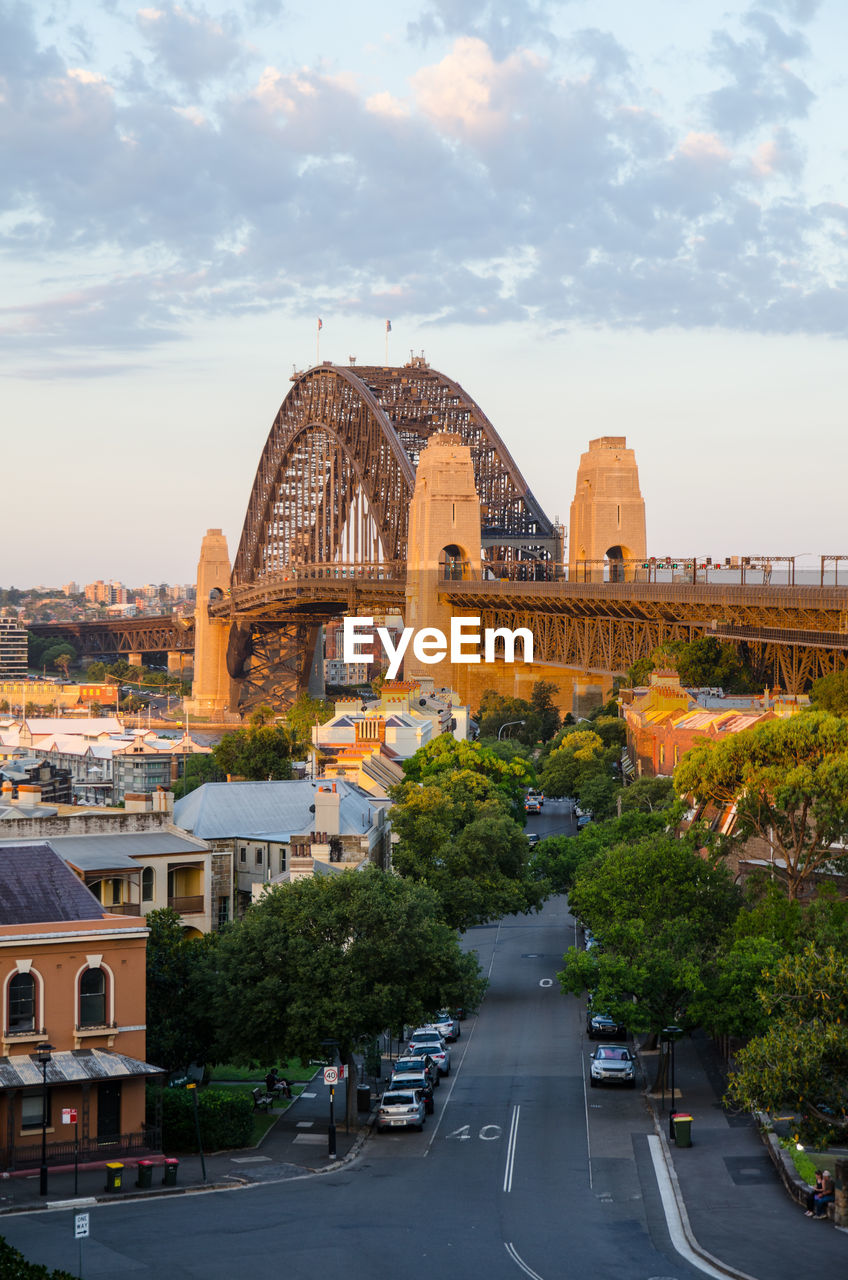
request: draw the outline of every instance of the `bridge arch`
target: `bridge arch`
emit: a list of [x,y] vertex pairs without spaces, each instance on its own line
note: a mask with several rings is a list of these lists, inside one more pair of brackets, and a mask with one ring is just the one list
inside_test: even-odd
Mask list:
[[409,511],[419,453],[436,432],[453,432],[471,447],[477,489],[483,514],[483,541],[489,561],[547,560],[558,564],[562,548],[561,533],[542,511],[502,440],[478,405],[459,386],[419,358],[402,367],[321,365],[293,377],[293,386],[275,417],[260,459],[233,568],[233,585],[243,585],[295,565],[371,560],[406,561]]

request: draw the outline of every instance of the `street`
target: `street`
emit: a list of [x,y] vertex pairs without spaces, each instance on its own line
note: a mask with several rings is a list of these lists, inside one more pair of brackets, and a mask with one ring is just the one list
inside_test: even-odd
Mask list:
[[[453,1046],[453,1070],[436,1091],[436,1109],[421,1134],[402,1132],[371,1136],[358,1160],[336,1173],[244,1189],[92,1206],[90,1239],[85,1242],[83,1276],[217,1280],[247,1274],[254,1280],[314,1280],[315,1276],[432,1278],[434,1272],[499,1280],[522,1274],[548,1280],[572,1274],[633,1280],[681,1280],[696,1274],[670,1247],[648,1146],[650,1120],[638,1090],[587,1090],[583,1001],[560,993],[555,975],[565,948],[574,940],[574,926],[563,899],[553,899],[538,916],[516,917],[468,932],[467,944],[477,949],[491,985],[478,1017],[464,1022],[462,1038]],[[77,1255],[71,1210],[5,1217],[0,1232],[30,1259],[76,1271]]]
[[556,799],[546,798],[540,814],[527,814],[526,834],[538,834],[542,839],[555,835],[574,835],[577,831],[577,821],[574,812],[574,802],[569,798]]

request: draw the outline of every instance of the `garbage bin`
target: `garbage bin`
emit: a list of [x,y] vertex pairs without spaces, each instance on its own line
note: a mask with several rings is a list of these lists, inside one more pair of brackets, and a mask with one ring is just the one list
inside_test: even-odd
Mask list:
[[163,1173],[163,1186],[175,1186],[177,1183],[177,1175],[179,1164],[179,1160],[175,1158],[166,1158],[164,1162]]
[[357,1086],[357,1108],[359,1112],[365,1112],[370,1111],[371,1101],[371,1090],[368,1084]]
[[684,1113],[675,1113],[673,1117],[675,1142],[678,1147],[689,1147],[692,1145],[691,1140],[691,1134],[692,1116]]
[[150,1160],[139,1160],[137,1167],[137,1179],[136,1183],[137,1187],[144,1189],[149,1189],[152,1185],[153,1162]]
[[122,1180],[124,1165],[120,1162],[111,1162],[106,1164],[106,1179],[105,1190],[108,1192],[116,1192],[122,1190]]

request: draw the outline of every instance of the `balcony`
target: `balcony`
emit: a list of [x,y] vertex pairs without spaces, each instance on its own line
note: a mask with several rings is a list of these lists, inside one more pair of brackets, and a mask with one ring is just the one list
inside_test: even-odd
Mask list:
[[110,914],[133,916],[138,916],[142,913],[139,904],[135,903],[125,902],[126,903],[104,905],[104,909]]
[[202,893],[198,895],[182,896],[168,896],[168,906],[180,914],[202,914],[204,910],[204,898]]

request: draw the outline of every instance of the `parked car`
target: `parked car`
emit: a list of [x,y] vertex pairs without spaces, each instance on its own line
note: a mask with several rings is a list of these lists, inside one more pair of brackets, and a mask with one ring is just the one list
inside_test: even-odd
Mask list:
[[394,1066],[394,1072],[401,1069],[422,1071],[426,1073],[433,1087],[440,1087],[440,1074],[437,1062],[427,1053],[416,1055],[404,1055],[397,1060]]
[[618,1036],[626,1036],[627,1032],[625,1027],[605,1012],[593,1012],[590,1008],[587,1012],[587,1032],[590,1039],[607,1038]]
[[577,824],[578,828],[583,828],[587,825],[592,822],[592,813],[584,813],[577,817]]
[[526,836],[529,845],[533,846],[538,843],[541,837],[540,837],[539,833],[527,833]]
[[447,1010],[441,1010],[434,1017],[430,1026],[437,1031],[443,1040],[448,1043],[457,1040],[461,1033],[458,1020]]
[[602,1044],[591,1054],[592,1064],[590,1070],[590,1086],[595,1087],[601,1083],[624,1084],[631,1088],[635,1086],[635,1061],[629,1049],[619,1045]]
[[450,1052],[446,1045],[437,1032],[426,1028],[419,1028],[414,1033],[408,1045],[407,1054],[413,1054],[423,1051],[430,1055],[437,1064],[440,1074],[446,1076],[450,1074]]
[[433,1086],[426,1072],[418,1070],[414,1071],[396,1070],[386,1090],[386,1094],[414,1090],[420,1092],[424,1099],[426,1114],[432,1114],[434,1110],[434,1101]]
[[417,1090],[387,1090],[383,1096],[377,1114],[376,1127],[378,1132],[388,1128],[410,1127],[422,1131],[425,1120],[425,1104],[423,1094]]
[[541,809],[541,806],[538,800],[528,795],[525,799],[524,806],[526,813],[540,813]]
[[532,789],[528,792],[527,799],[530,800],[535,800],[538,804],[540,809],[543,807],[545,798],[543,793],[540,790]]

